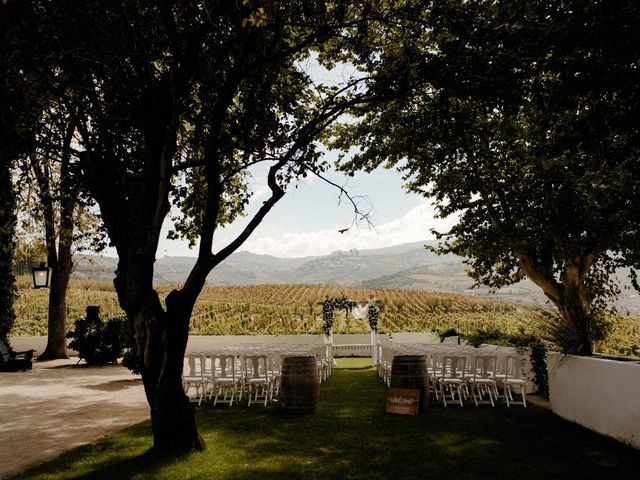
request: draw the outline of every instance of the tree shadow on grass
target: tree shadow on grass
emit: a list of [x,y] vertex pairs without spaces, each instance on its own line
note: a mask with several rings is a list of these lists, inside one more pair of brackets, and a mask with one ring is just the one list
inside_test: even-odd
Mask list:
[[473,406],[455,407],[432,403],[427,412],[419,417],[384,415],[387,390],[377,381],[373,369],[348,368],[335,369],[335,376],[322,386],[318,411],[313,415],[296,416],[279,412],[277,408],[251,409],[244,407],[227,411],[205,408],[199,411],[199,422],[202,432],[209,444],[217,444],[223,438],[227,456],[237,458],[236,470],[218,478],[351,478],[355,479],[468,478],[580,478],[589,479],[612,478],[636,479],[640,466],[640,453],[611,439],[606,438],[566,421],[539,407]]
[[[427,412],[419,417],[396,416],[384,414],[387,390],[376,379],[374,371],[336,369],[332,378],[321,387],[320,401],[316,414],[299,416],[280,412],[277,407],[247,406],[216,408],[205,406],[196,410],[200,431],[208,445],[207,451],[171,459],[159,460],[147,452],[151,441],[148,422],[71,453],[55,466],[65,474],[55,478],[120,479],[124,478],[193,479],[358,479],[374,480],[443,478],[486,479],[593,479],[610,478],[636,480],[640,465],[640,452],[558,418],[549,411],[536,407],[483,406],[445,407],[433,402]],[[49,474],[53,471],[45,467],[39,471]],[[33,476],[18,478],[52,478]]]

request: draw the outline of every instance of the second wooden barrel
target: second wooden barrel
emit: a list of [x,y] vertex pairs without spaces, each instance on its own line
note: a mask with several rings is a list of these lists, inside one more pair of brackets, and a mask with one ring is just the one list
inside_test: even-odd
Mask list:
[[320,383],[317,365],[316,358],[312,356],[293,356],[284,358],[282,368],[281,383],[280,387],[283,411],[294,413],[310,413],[315,412],[319,398]]
[[415,389],[420,390],[420,410],[424,411],[427,410],[429,403],[429,380],[427,370],[425,355],[402,355],[394,357],[392,364],[390,384],[390,388],[396,388]]

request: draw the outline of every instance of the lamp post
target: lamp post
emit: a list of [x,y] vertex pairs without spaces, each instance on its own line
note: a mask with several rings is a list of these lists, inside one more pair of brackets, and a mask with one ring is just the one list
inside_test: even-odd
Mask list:
[[42,288],[48,288],[50,285],[51,269],[47,267],[45,263],[40,263],[40,267],[33,267],[32,270],[34,289]]

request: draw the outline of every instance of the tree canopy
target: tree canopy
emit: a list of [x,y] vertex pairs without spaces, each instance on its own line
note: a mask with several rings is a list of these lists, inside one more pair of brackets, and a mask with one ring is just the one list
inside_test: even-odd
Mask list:
[[[357,89],[362,80],[354,77],[339,84],[317,84],[301,66],[303,60],[315,57],[326,64],[333,55],[325,48],[333,37],[344,37],[359,20],[360,2],[287,1],[189,2],[138,2],[72,1],[63,3],[30,1],[38,32],[50,41],[33,52],[33,57],[51,65],[49,84],[45,86],[73,122],[82,182],[99,206],[106,230],[119,258],[115,284],[121,306],[127,314],[151,414],[155,449],[172,453],[204,448],[180,380],[192,309],[210,271],[243,243],[294,182],[308,174],[321,175],[326,166],[316,146],[324,131],[345,109],[365,100],[366,92]],[[159,239],[166,217],[174,215],[173,237],[184,237],[198,247],[198,260],[184,283],[161,302],[153,287],[153,267]],[[219,229],[244,214],[252,193],[248,184],[252,165],[268,165],[267,185],[270,194],[237,237],[214,252],[214,237]],[[22,67],[38,78],[46,78],[28,61]],[[33,32],[14,27],[24,39]]]
[[359,143],[362,152],[344,167],[371,169],[383,163],[405,170],[410,188],[434,199],[440,216],[457,215],[456,225],[449,232],[436,232],[443,243],[439,252],[450,252],[466,257],[477,282],[498,288],[528,276],[558,308],[564,320],[564,349],[581,353],[591,353],[591,342],[602,334],[598,318],[607,297],[617,291],[612,281],[617,267],[639,267],[638,230],[640,212],[639,31],[640,9],[636,2],[476,1],[416,2],[412,18],[398,18],[401,28],[383,26],[368,35],[370,48],[359,52],[367,61],[367,70],[379,79],[373,87],[392,101],[361,112],[363,121],[337,130],[337,144],[345,149]]

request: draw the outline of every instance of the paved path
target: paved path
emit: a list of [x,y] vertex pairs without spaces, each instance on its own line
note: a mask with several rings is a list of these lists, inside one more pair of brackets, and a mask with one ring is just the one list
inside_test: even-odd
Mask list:
[[100,367],[75,366],[77,358],[39,363],[35,362],[31,372],[0,373],[0,478],[6,478],[32,466],[54,458],[71,449],[90,442],[148,418],[148,409],[140,377],[119,365]]

